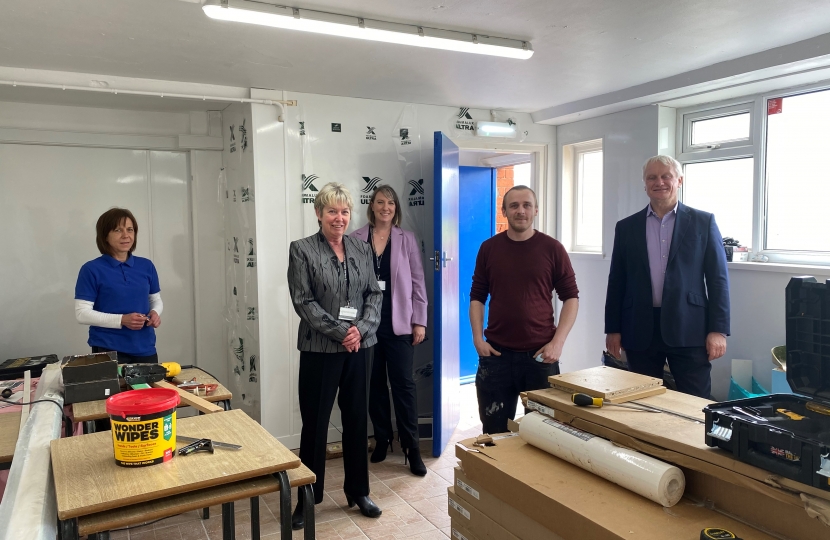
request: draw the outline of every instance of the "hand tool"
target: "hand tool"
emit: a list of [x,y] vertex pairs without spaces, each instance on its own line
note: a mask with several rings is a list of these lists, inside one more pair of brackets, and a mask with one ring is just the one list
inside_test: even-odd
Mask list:
[[127,364],[119,365],[118,369],[119,375],[123,377],[128,385],[135,389],[148,388],[151,383],[160,381],[166,378],[171,378],[177,375],[181,372],[181,368],[179,364],[175,362],[166,362],[168,363],[156,364],[147,363],[145,364]]
[[209,439],[199,439],[194,442],[178,450],[178,455],[183,456],[189,455],[193,453],[203,451],[208,452],[212,454],[214,453],[214,446],[213,442]]
[[809,402],[806,404],[806,408],[811,411],[826,415],[830,415],[830,407],[814,402]]
[[583,393],[577,393],[572,395],[572,402],[578,406],[584,407],[591,406],[600,408],[606,405],[611,405],[644,412],[650,412],[657,413],[661,411],[645,409],[641,407],[623,404],[606,403],[602,398],[595,398]]
[[718,528],[706,528],[701,531],[700,536],[700,540],[742,540],[731,532],[724,529]]
[[691,416],[680,413],[667,409],[647,404],[637,401],[633,401],[630,403],[635,403],[643,407],[674,416],[690,421],[703,424],[705,421]]
[[786,416],[793,420],[799,421],[808,417],[798,414],[787,409],[780,408],[775,411]]
[[[241,450],[243,446],[234,444],[216,441],[212,441],[213,446],[217,448],[221,448],[233,450]],[[186,442],[197,442],[204,439],[185,436],[177,434],[176,439]]]

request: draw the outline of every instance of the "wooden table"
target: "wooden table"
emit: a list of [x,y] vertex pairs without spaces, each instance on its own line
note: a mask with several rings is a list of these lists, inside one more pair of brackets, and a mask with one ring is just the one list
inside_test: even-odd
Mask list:
[[[291,533],[290,482],[286,471],[300,466],[300,459],[242,411],[230,411],[222,413],[185,418],[177,421],[177,434],[243,445],[239,451],[217,449],[214,454],[202,453],[174,457],[170,462],[141,468],[120,467],[115,463],[110,431],[51,441],[51,454],[60,531],[62,540],[78,539],[78,518],[111,510],[259,477],[275,473],[280,483],[281,508],[287,509],[281,516],[283,536],[288,539]],[[232,518],[232,507],[223,504],[223,529]]]
[[[217,380],[203,370],[194,367],[183,369],[180,374],[173,379],[175,385],[196,378],[197,382],[207,384],[219,384],[218,388],[210,395],[201,397],[207,401],[215,403],[221,402],[226,411],[231,409],[232,393]],[[107,419],[106,406],[106,400],[89,401],[72,404],[74,422],[85,422],[85,433],[94,433],[94,420]]]
[[0,413],[0,470],[4,470],[10,468],[13,458],[18,436],[21,413],[17,411],[18,412]]

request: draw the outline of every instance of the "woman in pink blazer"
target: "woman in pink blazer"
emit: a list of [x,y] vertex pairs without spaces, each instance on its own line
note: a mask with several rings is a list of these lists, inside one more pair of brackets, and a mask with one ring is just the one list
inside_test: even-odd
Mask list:
[[392,438],[391,409],[388,395],[387,374],[391,387],[399,439],[405,458],[405,465],[408,458],[412,473],[423,477],[427,471],[419,452],[418,419],[416,400],[416,387],[413,376],[414,347],[424,341],[427,318],[427,303],[421,254],[415,234],[400,228],[402,213],[397,194],[391,186],[381,185],[372,195],[367,212],[369,224],[352,233],[352,237],[365,240],[372,246],[375,273],[383,294],[380,326],[378,330],[370,383],[369,414],[373,424],[376,446],[371,457],[373,464],[386,459],[387,449],[392,450]]

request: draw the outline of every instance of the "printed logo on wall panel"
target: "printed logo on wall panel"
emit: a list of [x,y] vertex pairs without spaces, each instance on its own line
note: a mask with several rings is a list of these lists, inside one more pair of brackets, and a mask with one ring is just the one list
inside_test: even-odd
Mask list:
[[472,117],[469,112],[469,108],[465,107],[461,107],[456,119],[455,124],[455,128],[464,131],[468,131],[475,132],[475,123]]
[[246,119],[243,117],[243,121],[239,128],[238,128],[241,135],[241,141],[240,145],[243,153],[247,150],[248,146],[247,130],[245,126]]
[[408,187],[412,187],[408,197],[408,207],[421,206],[425,206],[425,190],[423,185],[424,181],[422,178],[418,180],[408,180]]
[[234,263],[239,264],[239,254],[238,241],[238,237],[233,237],[233,259]]
[[362,177],[366,184],[361,190],[360,199],[360,203],[365,205],[369,204],[373,193],[382,182],[383,184],[383,179],[379,177]]
[[237,338],[239,343],[238,346],[234,346],[234,343],[232,339],[231,345],[232,351],[238,363],[233,370],[236,375],[241,375],[241,371],[245,371],[244,350],[244,343],[243,338]]
[[249,382],[256,383],[258,382],[257,378],[256,359],[256,355],[251,355],[249,359]]
[[254,238],[248,238],[248,252],[246,260],[246,267],[252,268],[256,267],[256,255],[254,249]]
[[306,135],[305,125],[305,121],[300,121],[299,124],[300,125],[299,130],[299,135],[302,136]]
[[366,137],[365,135],[366,140],[377,140],[377,137],[375,131],[376,127],[367,126],[367,130]]
[[303,204],[313,204],[317,193],[318,189],[314,184],[315,181],[320,180],[319,176],[312,174],[307,176],[302,173],[302,200]]
[[247,317],[246,317],[248,321],[256,321],[257,319],[256,307],[254,306],[248,306],[247,309]]
[[400,138],[400,146],[412,145],[412,141],[409,135],[409,128],[402,128],[399,130]]
[[229,127],[230,131],[229,148],[229,152],[232,153],[236,152],[236,140],[234,132],[234,125],[230,125]]
[[241,187],[241,202],[249,202],[251,199],[250,194],[251,188],[249,187]]

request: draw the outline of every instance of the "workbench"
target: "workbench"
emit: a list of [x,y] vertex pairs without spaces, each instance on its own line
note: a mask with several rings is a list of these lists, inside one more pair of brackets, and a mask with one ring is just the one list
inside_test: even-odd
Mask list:
[[[185,456],[176,456],[169,462],[147,467],[133,468],[119,467],[114,460],[111,433],[104,432],[54,440],[50,444],[60,532],[62,540],[77,540],[80,534],[105,533],[110,527],[142,523],[152,516],[163,517],[220,503],[222,507],[224,538],[234,538],[233,500],[252,498],[252,528],[259,532],[258,496],[278,489],[280,493],[281,513],[280,518],[283,538],[291,538],[291,475],[288,471],[297,469],[292,484],[304,487],[306,500],[313,500],[310,488],[315,476],[300,468],[300,459],[243,412],[238,410],[181,419],[177,423],[177,434],[197,438],[204,438],[241,445],[241,450],[216,449],[214,454],[200,452]],[[309,539],[314,535],[313,514],[306,517]],[[276,476],[277,485],[267,479],[270,474]],[[187,444],[178,443],[177,448]]]
[[[232,393],[214,377],[199,368],[194,367],[182,369],[181,373],[173,379],[175,385],[195,378],[198,383],[207,384],[218,384],[217,389],[210,395],[200,397],[209,402],[221,404],[226,411],[231,409]],[[85,433],[94,433],[96,420],[109,418],[106,409],[106,400],[93,401],[76,403],[72,404],[73,417],[75,422],[84,422]]]

